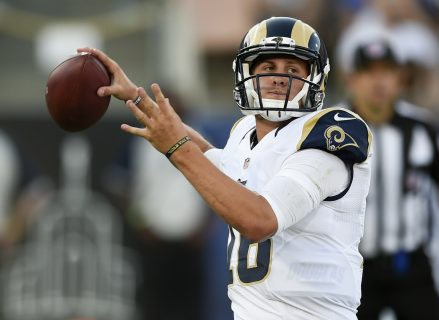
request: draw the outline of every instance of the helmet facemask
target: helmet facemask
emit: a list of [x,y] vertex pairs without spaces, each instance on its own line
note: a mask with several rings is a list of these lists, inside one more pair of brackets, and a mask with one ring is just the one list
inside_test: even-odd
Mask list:
[[[306,79],[289,74],[275,73],[267,73],[254,75],[250,75],[249,68],[249,64],[244,64],[243,67],[248,70],[243,71],[246,76],[242,81],[238,82],[237,87],[239,91],[234,94],[239,106],[244,105],[249,106],[240,108],[244,114],[259,114],[264,118],[271,121],[283,121],[295,117],[300,117],[306,112],[317,110],[318,106],[314,108],[309,99],[314,99],[314,105],[317,105],[316,97],[322,100],[322,95],[315,95],[319,88],[316,83],[320,80],[321,74],[316,75],[312,68]],[[261,80],[267,77],[276,77],[277,81],[284,84],[279,86],[279,99],[262,98],[264,89]],[[300,91],[293,96],[292,94],[293,88],[293,83],[296,87],[302,85]],[[241,97],[245,98],[242,105],[239,101]]]

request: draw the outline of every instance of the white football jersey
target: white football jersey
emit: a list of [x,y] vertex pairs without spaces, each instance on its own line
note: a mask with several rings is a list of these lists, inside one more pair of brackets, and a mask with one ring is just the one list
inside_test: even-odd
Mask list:
[[[268,134],[252,148],[251,136],[255,129],[255,118],[251,116],[244,117],[233,128],[227,144],[214,162],[225,174],[266,198],[275,212],[278,219],[279,229],[272,238],[258,243],[253,243],[241,236],[239,232],[230,228],[228,251],[230,273],[229,294],[236,319],[248,320],[347,319],[355,319],[361,295],[362,259],[357,248],[363,233],[365,204],[370,178],[370,168],[369,164],[371,137],[370,128],[354,113],[342,108],[329,108],[298,118]],[[318,154],[325,155],[341,163],[345,172],[351,172],[340,178],[350,177],[338,194],[318,200],[308,212],[299,212],[299,219],[291,218],[291,213],[276,204],[275,200],[265,188],[281,172],[287,172],[283,167],[299,150],[320,150]],[[305,207],[298,203],[288,203],[292,210]],[[311,166],[316,159],[310,158]]]

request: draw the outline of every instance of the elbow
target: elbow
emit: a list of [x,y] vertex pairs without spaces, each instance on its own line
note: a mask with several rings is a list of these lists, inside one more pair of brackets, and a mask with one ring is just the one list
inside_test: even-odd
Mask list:
[[271,236],[264,233],[248,232],[250,233],[244,234],[242,235],[252,243],[256,243],[265,241],[267,239]]
[[269,238],[274,235],[277,230],[278,225],[277,224],[277,220],[274,215],[267,219],[255,219],[240,228],[242,230],[239,230],[242,236],[254,243],[263,241]]

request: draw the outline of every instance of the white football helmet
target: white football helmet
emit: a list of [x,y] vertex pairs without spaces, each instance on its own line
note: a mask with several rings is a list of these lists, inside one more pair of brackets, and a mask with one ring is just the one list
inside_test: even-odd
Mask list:
[[[261,115],[265,119],[272,121],[283,121],[295,117],[299,117],[305,114],[322,108],[325,92],[325,86],[330,68],[326,50],[323,43],[315,30],[307,24],[297,19],[286,17],[272,17],[257,24],[250,29],[244,38],[233,64],[233,69],[235,73],[235,79],[234,98],[243,114]],[[266,74],[254,75],[250,74],[251,66],[255,59],[271,55],[292,56],[306,61],[309,65],[310,72],[307,79],[288,74],[276,74],[276,76],[284,77],[288,83],[288,90],[285,100],[266,99],[262,98],[259,86],[260,77],[271,76],[275,74]],[[300,81],[304,83],[302,89],[290,100],[291,81]]]

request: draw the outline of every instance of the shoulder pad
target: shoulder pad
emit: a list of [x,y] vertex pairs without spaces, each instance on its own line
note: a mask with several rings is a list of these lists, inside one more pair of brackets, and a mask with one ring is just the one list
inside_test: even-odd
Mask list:
[[235,122],[232,127],[230,131],[230,133],[232,133],[240,122],[246,117],[242,117],[240,118],[236,121]]
[[315,114],[305,122],[302,131],[302,136],[297,146],[297,150],[310,149],[318,149],[329,152],[335,155],[345,162],[360,163],[367,159],[371,142],[372,136],[371,132],[365,122],[355,113],[346,109],[340,108],[327,108]]
[[253,116],[245,116],[240,118],[239,118],[233,125],[230,131],[230,134],[234,132],[238,127],[254,127],[255,125],[255,121]]

